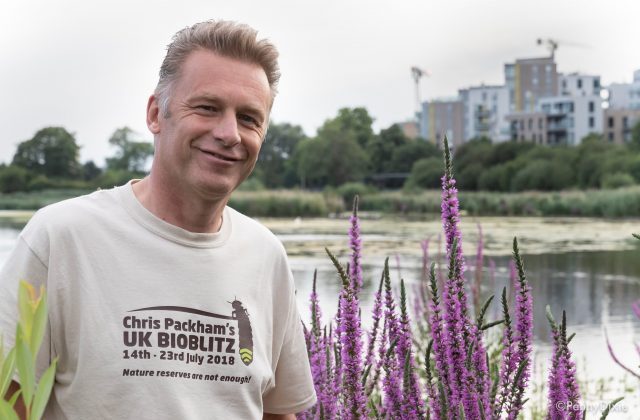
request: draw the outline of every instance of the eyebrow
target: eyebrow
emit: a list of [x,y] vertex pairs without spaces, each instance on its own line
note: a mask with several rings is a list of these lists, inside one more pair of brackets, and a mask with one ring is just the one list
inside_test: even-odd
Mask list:
[[[191,103],[200,101],[204,101],[212,103],[222,103],[224,102],[221,98],[216,95],[212,94],[208,94],[204,93],[187,99],[187,103],[191,104]],[[249,104],[243,106],[238,109],[239,112],[245,112],[253,115],[260,118],[262,124],[267,118],[267,113],[260,110],[260,107]]]

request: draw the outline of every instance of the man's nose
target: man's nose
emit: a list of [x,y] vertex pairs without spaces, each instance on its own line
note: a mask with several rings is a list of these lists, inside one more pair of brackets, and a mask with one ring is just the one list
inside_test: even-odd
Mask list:
[[231,112],[224,112],[216,121],[214,128],[212,130],[213,135],[216,140],[220,141],[227,147],[232,147],[241,142],[241,138],[239,132],[237,119],[235,113]]

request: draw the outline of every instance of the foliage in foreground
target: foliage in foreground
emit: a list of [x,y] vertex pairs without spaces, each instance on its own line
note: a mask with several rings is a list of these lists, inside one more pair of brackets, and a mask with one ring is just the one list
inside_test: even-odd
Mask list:
[[38,384],[36,380],[36,359],[44,334],[47,321],[47,300],[45,291],[42,287],[38,296],[32,285],[22,281],[19,287],[18,298],[19,320],[16,330],[15,346],[6,355],[6,359],[2,342],[0,342],[0,396],[5,396],[16,371],[20,382],[20,388],[6,401],[0,397],[0,418],[6,420],[18,420],[18,416],[13,408],[18,398],[22,398],[26,409],[26,420],[39,420],[43,414],[53,386],[57,362],[56,358],[41,376]]
[[[413,344],[421,337],[413,333],[407,309],[407,299],[404,281],[400,282],[400,308],[398,312],[390,278],[387,258],[374,301],[371,326],[366,347],[364,343],[359,298],[362,284],[360,232],[356,198],[349,233],[351,257],[346,268],[327,250],[342,282],[337,315],[323,326],[315,284],[311,296],[311,328],[305,330],[313,378],[318,400],[317,405],[297,416],[301,419],[366,418],[420,419],[516,419],[526,403],[525,395],[530,377],[534,304],[515,237],[513,242],[515,307],[510,311],[505,287],[502,294],[503,319],[486,323],[484,319],[493,296],[480,307],[474,295],[473,306],[467,299],[464,256],[460,247],[462,234],[459,228],[459,205],[447,145],[445,139],[445,174],[442,178],[441,214],[446,242],[448,273],[440,282],[436,277],[435,263],[428,272],[430,295],[417,307],[428,308],[425,313],[428,342],[423,369],[418,363]],[[548,379],[548,419],[585,419],[586,412],[580,412],[581,398],[575,375],[575,364],[572,360],[564,312],[561,324],[557,324],[548,310],[554,347]],[[502,339],[498,350],[490,352],[485,345],[484,331],[502,324]],[[610,404],[602,414],[603,419],[619,399]],[[471,317],[471,309],[475,310],[476,318]]]

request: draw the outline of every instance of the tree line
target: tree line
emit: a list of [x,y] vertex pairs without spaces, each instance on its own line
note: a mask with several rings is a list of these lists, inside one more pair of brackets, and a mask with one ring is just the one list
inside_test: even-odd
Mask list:
[[[361,189],[402,188],[409,190],[424,188],[438,188],[444,168],[440,152],[433,142],[408,138],[397,124],[376,132],[372,129],[374,120],[365,108],[342,108],[334,118],[326,120],[313,137],[308,137],[300,126],[284,123],[271,123],[262,146],[255,171],[242,188],[247,189],[267,189],[298,188],[316,190],[335,188],[356,192]],[[623,145],[610,144],[597,134],[588,135],[577,147],[562,146],[552,147],[526,142],[512,142],[494,143],[488,138],[475,139],[464,144],[454,151],[459,170],[456,176],[460,187],[468,191],[517,191],[534,190],[551,191],[567,189],[614,188],[640,183],[640,122],[633,127],[631,143]],[[81,164],[78,159],[79,148],[73,135],[61,127],[47,127],[37,132],[32,139],[20,143],[10,165],[0,165],[0,192],[39,190],[50,188],[83,188],[110,187],[144,175],[153,152],[152,144],[135,138],[135,133],[127,127],[117,129],[108,140],[115,151],[102,169],[92,161]]]
[[0,192],[7,193],[22,191],[35,191],[54,188],[64,188],[85,189],[101,187],[110,187],[124,183],[133,178],[144,176],[149,159],[153,154],[153,144],[135,139],[135,133],[127,127],[116,129],[108,141],[115,150],[113,155],[107,158],[105,168],[101,167],[91,160],[81,164],[79,160],[80,147],[76,142],[74,135],[62,127],[47,127],[40,130],[30,139],[19,143],[11,163],[0,165]]

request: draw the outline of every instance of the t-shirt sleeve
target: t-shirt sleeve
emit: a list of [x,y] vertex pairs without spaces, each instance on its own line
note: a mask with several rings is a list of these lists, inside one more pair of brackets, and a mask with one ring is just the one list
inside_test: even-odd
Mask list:
[[[22,234],[17,240],[16,244],[0,272],[0,333],[3,339],[5,354],[15,345],[16,326],[18,322],[18,305],[17,300],[19,284],[22,279],[34,286],[39,293],[41,285],[46,287],[47,271],[46,266],[36,255],[26,242]],[[39,378],[49,365],[51,360],[50,331],[50,325],[48,320],[43,340],[37,360],[36,375]],[[13,379],[18,380],[17,376]]]
[[278,414],[286,414],[302,412],[316,403],[316,396],[313,384],[305,340],[300,317],[293,288],[293,280],[290,274],[291,290],[289,298],[289,309],[283,343],[276,367],[275,374],[275,387],[263,396],[263,409],[265,413]]

